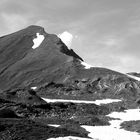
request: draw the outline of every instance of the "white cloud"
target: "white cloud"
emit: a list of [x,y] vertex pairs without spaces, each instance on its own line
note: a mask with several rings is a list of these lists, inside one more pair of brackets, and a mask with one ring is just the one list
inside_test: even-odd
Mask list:
[[66,31],[65,31],[57,36],[64,42],[66,46],[70,49],[72,43],[73,35],[70,33]]

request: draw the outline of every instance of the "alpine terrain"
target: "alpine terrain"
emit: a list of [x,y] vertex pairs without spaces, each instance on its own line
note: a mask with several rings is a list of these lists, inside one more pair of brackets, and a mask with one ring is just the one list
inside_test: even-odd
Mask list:
[[[140,102],[140,78],[135,74],[124,74],[106,68],[94,67],[90,66],[84,62],[84,60],[64,43],[57,35],[46,33],[43,27],[33,25],[9,35],[0,37],[0,140],[32,140],[63,139],[81,139],[118,140],[125,139],[129,140],[134,138],[136,140],[140,139],[139,132],[140,134],[140,114],[139,110]],[[110,130],[109,135],[106,139],[103,132],[108,133],[104,130]],[[120,135],[119,139],[116,134],[115,139],[113,136],[116,131],[118,135],[124,133],[125,137]],[[121,115],[114,118],[114,113],[119,114]],[[138,118],[133,114],[138,113]],[[133,116],[129,120],[129,116]]]

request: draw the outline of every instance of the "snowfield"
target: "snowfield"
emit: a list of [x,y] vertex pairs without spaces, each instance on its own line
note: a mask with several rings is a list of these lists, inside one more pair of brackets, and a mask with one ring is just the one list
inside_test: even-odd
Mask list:
[[[93,140],[140,140],[140,135],[136,132],[131,132],[123,129],[122,130],[120,125],[125,121],[127,121],[140,120],[140,109],[128,109],[130,110],[126,110],[123,112],[113,112],[108,115],[106,115],[110,117],[115,119],[110,121],[109,120],[110,124],[109,126],[92,126],[82,125],[80,126],[84,128],[89,132],[88,136]],[[75,103],[95,103],[99,105],[104,104],[110,103],[115,101],[115,99],[107,99],[92,101],[85,101],[63,100],[46,99],[44,98],[42,99],[48,102],[69,102],[67,101],[71,102],[71,101]],[[74,137],[70,136],[69,137],[65,137],[51,138],[47,140],[91,140],[87,138]],[[59,125],[51,125],[50,123],[50,126],[57,127],[59,127]],[[116,99],[117,102],[121,101]]]
[[110,114],[106,116],[108,116],[116,119],[118,120],[114,120],[110,121],[110,126],[81,126],[84,128],[91,133],[88,136],[94,139],[94,138],[98,138],[100,140],[125,140],[123,139],[128,140],[140,140],[140,136],[137,132],[133,132],[127,131],[123,129],[120,128],[120,124],[125,121],[140,120],[140,109],[130,109],[123,112],[113,112]]

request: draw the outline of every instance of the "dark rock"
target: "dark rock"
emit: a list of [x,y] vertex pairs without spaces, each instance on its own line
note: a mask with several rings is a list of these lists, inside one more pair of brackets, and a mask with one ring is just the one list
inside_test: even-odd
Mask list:
[[1,109],[0,112],[0,118],[19,118],[15,113],[15,112],[9,109]]
[[136,102],[139,106],[140,102],[140,98],[138,98],[137,100],[136,98]]
[[140,121],[139,120],[137,121],[126,121],[121,124],[121,128],[122,128],[128,131],[136,132],[140,133]]
[[78,132],[84,135],[85,135],[86,138],[89,133],[90,132],[88,132],[78,124],[76,123],[72,123],[74,122],[70,123],[64,124],[59,127],[60,128],[66,129],[66,130],[74,132]]
[[1,140],[45,140],[52,137],[53,138],[58,137],[62,137],[71,135],[72,136],[87,137],[87,135],[85,134],[83,134],[79,131],[72,131],[68,130],[65,128],[57,128],[49,126],[34,122],[30,120],[17,119],[13,120],[14,119],[1,120],[0,118],[0,127],[2,127],[2,130],[0,132],[0,136]]

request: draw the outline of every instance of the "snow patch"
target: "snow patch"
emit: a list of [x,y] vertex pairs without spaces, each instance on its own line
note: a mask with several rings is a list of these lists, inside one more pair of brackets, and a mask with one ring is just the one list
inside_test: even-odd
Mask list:
[[79,103],[92,104],[94,104],[98,105],[111,103],[115,102],[119,102],[122,100],[116,99],[106,99],[93,101],[79,100],[70,100],[58,99],[54,99],[42,98],[43,100],[49,103],[52,102],[50,103],[61,102],[66,102]]
[[33,44],[32,48],[34,49],[38,48],[45,38],[44,35],[39,34],[41,33],[36,33],[36,35],[37,37],[33,39],[34,46]]
[[130,110],[125,110],[125,112],[113,112],[107,116],[114,118],[118,118],[122,120],[123,121],[129,121],[136,120],[140,120],[140,109],[128,109]]
[[[46,139],[49,140],[92,140],[88,138],[83,138],[71,136],[66,136],[68,137],[64,137],[52,138]],[[96,140],[95,138],[94,140]]]
[[123,139],[130,140],[140,140],[140,135],[136,132],[127,131],[123,129],[119,128],[122,126],[120,126],[122,122],[127,121],[140,120],[140,109],[130,109],[123,112],[113,112],[108,115],[107,116],[118,119],[120,120],[111,120],[110,123],[112,125],[108,126],[87,126],[83,125],[82,127],[86,129],[86,130],[90,132],[91,133],[87,136],[94,138],[92,139],[97,138],[100,140],[125,140]]
[[89,132],[91,133],[88,136],[94,139],[103,140],[125,140],[123,139],[128,140],[140,140],[140,136],[137,134],[139,133],[127,131],[123,129],[118,129],[111,126],[81,126],[84,128]]
[[140,81],[140,77],[135,76],[127,74],[124,74],[131,78],[136,79],[134,80]]
[[66,31],[64,32],[63,33],[58,35],[58,36],[68,48],[68,49],[72,49],[69,47],[71,47],[73,36],[72,34]]
[[57,127],[59,127],[61,125],[49,124],[48,125],[48,126]]
[[36,87],[31,87],[32,90],[36,90],[38,88]]
[[117,99],[104,99],[102,100],[96,100],[95,103],[96,105],[107,104],[115,102],[119,102],[123,100]]
[[93,66],[82,61],[81,60],[81,64],[86,67],[85,68],[85,69],[89,69],[93,67]]

